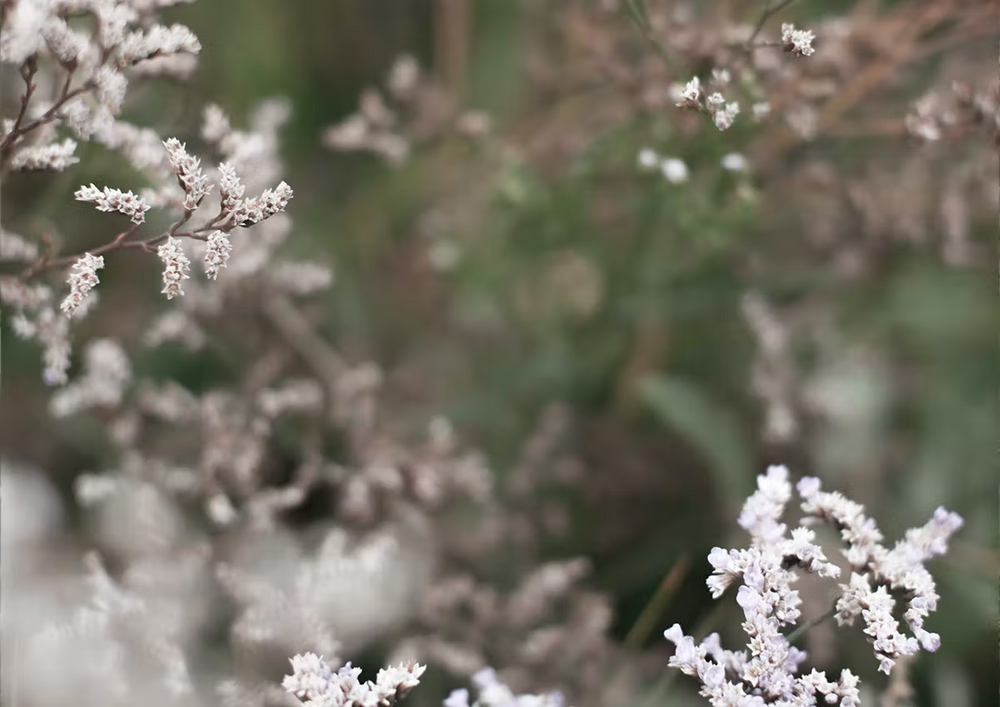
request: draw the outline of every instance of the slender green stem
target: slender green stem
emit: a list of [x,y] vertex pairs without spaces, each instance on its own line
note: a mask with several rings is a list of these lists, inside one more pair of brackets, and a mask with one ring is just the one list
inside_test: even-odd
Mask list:
[[624,641],[625,648],[636,650],[640,649],[652,632],[664,610],[672,599],[690,568],[690,559],[686,556],[681,556],[670,569],[628,633]]
[[800,639],[812,628],[822,623],[828,619],[834,616],[837,612],[836,606],[833,606],[825,613],[808,621],[797,628],[787,636],[789,643],[793,644]]

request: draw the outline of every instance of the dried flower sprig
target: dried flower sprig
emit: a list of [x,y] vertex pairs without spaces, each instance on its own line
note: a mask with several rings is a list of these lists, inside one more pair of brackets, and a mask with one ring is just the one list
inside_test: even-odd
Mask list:
[[[746,617],[742,627],[748,636],[748,652],[723,651],[716,633],[697,644],[675,624],[664,635],[677,646],[669,665],[702,680],[701,694],[717,707],[772,704],[805,707],[822,703],[853,707],[859,705],[858,678],[845,669],[837,682],[828,680],[823,672],[796,675],[807,655],[793,646],[781,629],[798,623],[801,614],[799,593],[792,589],[797,569],[827,577],[838,577],[841,569],[827,560],[811,529],[803,525],[789,532],[781,519],[793,492],[787,468],[775,465],[758,478],[758,489],[745,504],[738,523],[751,535],[751,547],[742,550],[714,548],[708,558],[715,570],[706,583],[716,599],[736,580],[743,580],[736,597]],[[922,629],[924,619],[937,603],[933,580],[922,562],[946,551],[948,538],[963,524],[960,517],[941,508],[926,526],[908,532],[891,552],[880,544],[882,537],[873,521],[865,516],[862,507],[837,493],[822,492],[817,478],[804,478],[798,483],[806,524],[824,520],[834,522],[849,547],[843,553],[856,571],[835,606],[839,623],[850,623],[858,616],[863,616],[882,671],[889,674],[896,658],[917,653],[921,644],[928,652],[938,649],[940,638]],[[905,617],[917,638],[902,636],[892,612],[894,602],[887,589],[903,591],[910,599]],[[871,582],[879,586],[873,592]]]

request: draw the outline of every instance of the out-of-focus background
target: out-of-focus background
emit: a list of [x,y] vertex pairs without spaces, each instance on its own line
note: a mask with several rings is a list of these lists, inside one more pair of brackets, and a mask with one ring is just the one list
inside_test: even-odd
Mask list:
[[[996,96],[996,33],[974,32],[962,15],[983,14],[978,3],[799,2],[770,20],[762,36],[776,40],[782,20],[816,30],[816,55],[796,58],[776,48],[758,62],[775,86],[768,116],[756,120],[747,101],[731,130],[718,131],[707,116],[677,108],[669,88],[732,57],[723,28],[756,22],[758,3],[647,2],[670,59],[664,61],[625,2],[206,0],[167,9],[165,18],[189,25],[204,46],[189,82],[157,81],[130,94],[126,118],[197,145],[202,105],[215,101],[239,126],[262,100],[286,98],[292,113],[279,134],[294,227],[283,252],[334,267],[335,285],[310,300],[311,323],[350,361],[375,361],[384,375],[378,408],[390,427],[413,431],[444,415],[467,446],[481,449],[498,479],[531,463],[534,444],[555,483],[534,501],[554,528],[537,549],[537,561],[585,556],[592,566],[585,585],[608,596],[615,615],[609,631],[623,666],[635,655],[635,705],[699,704],[683,678],[664,686],[654,672],[670,656],[661,631],[675,622],[739,638],[738,611],[730,596],[713,603],[704,585],[712,546],[740,547],[737,511],[768,464],[783,463],[864,504],[891,542],[944,506],[966,520],[947,557],[931,562],[942,600],[927,626],[943,635],[940,652],[921,655],[909,671],[918,706],[996,705],[997,548],[997,155],[989,125],[927,141],[904,120],[928,94],[951,97],[955,83]],[[83,415],[52,422],[36,345],[20,341],[4,327],[0,449],[6,469],[43,469],[62,511],[65,554],[85,548],[92,526],[73,501],[73,480],[84,472],[120,468],[100,438],[101,420]],[[130,184],[129,166],[99,146],[84,145],[75,171],[7,182],[2,195],[5,226],[19,232],[56,231],[76,252],[108,240],[108,218],[71,200],[79,184]],[[428,93],[417,110],[397,116],[401,142],[379,152],[337,149],[329,129],[355,113],[366,88],[384,89],[392,65],[404,54],[415,58]],[[125,252],[102,275],[100,303],[79,334],[135,340],[149,312],[164,312],[156,260]],[[241,358],[229,350],[140,349],[132,361],[135,378],[174,379],[196,393],[241,379]],[[810,647],[822,665],[850,667],[881,690],[886,684],[858,627],[834,631],[831,623],[816,628]],[[412,704],[432,704],[460,680],[437,671]],[[376,668],[387,642],[363,642],[362,665]],[[498,556],[492,581],[511,583]],[[647,170],[639,161],[644,149],[657,155]]]

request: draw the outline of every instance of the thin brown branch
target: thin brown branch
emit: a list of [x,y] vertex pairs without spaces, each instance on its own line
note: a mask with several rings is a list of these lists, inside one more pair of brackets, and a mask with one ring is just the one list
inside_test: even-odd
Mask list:
[[348,368],[347,364],[340,354],[327,342],[316,334],[311,324],[286,296],[276,296],[267,301],[263,309],[265,315],[273,326],[284,338],[292,348],[326,386],[332,395],[341,376]]
[[777,0],[779,1],[771,4],[763,10],[751,35],[744,44],[748,51],[752,51],[754,47],[754,42],[768,21],[774,16],[793,3],[796,0]]

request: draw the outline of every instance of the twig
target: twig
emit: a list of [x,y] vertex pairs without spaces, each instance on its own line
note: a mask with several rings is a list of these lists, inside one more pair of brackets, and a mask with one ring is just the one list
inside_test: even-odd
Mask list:
[[53,105],[40,116],[32,121],[22,124],[23,118],[26,112],[28,100],[35,87],[29,83],[29,89],[22,101],[21,111],[11,131],[0,139],[0,157],[5,163],[14,144],[19,138],[44,124],[50,122],[67,101],[89,90],[93,85],[92,81],[88,81],[76,89],[70,90],[74,70],[69,70],[60,95]]
[[822,623],[828,619],[833,617],[837,612],[836,606],[833,606],[825,613],[808,621],[800,626],[790,633],[787,637],[789,644],[794,644],[797,640],[801,638],[812,628]]
[[674,62],[667,49],[655,34],[644,4],[644,0],[626,0],[626,8],[630,17],[633,22],[671,71],[676,75],[680,74],[679,69]]
[[772,17],[796,1],[794,0],[778,0],[778,2],[770,5],[763,10],[751,35],[747,40],[744,45],[748,52],[754,49],[753,43],[771,17]]
[[270,322],[287,341],[292,348],[326,385],[332,394],[341,375],[349,368],[343,358],[328,343],[315,333],[311,324],[286,296],[276,296],[267,301],[262,309]]

